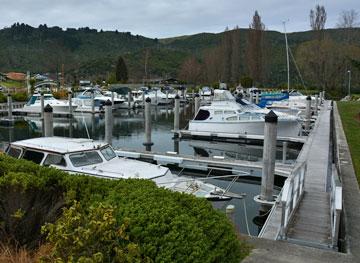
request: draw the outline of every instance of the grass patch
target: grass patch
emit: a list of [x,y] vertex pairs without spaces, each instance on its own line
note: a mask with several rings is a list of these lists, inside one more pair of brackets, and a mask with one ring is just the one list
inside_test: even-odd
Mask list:
[[10,80],[6,81],[2,81],[0,82],[0,86],[2,86],[6,88],[25,88],[25,82],[23,81],[15,81]]
[[357,177],[359,184],[360,182],[360,102],[337,102],[338,107],[342,122],[342,123],[347,140],[350,150],[354,167]]

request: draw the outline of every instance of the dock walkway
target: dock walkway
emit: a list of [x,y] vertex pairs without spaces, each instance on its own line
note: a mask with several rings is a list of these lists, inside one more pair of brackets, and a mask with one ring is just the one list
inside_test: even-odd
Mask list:
[[[330,150],[330,117],[331,115],[330,102],[326,102],[320,112],[319,110],[319,115],[312,131],[302,149],[297,160],[298,163],[307,162],[307,170],[305,180],[304,194],[296,211],[294,211],[293,219],[289,224],[287,228],[286,238],[289,242],[321,248],[332,248],[331,232],[330,197],[327,191],[327,184],[329,168]],[[275,240],[279,238],[282,208],[281,203],[277,203],[270,214],[268,219],[261,232],[258,237]]]
[[294,216],[293,220],[290,224],[288,229],[287,236],[288,240],[304,244],[308,244],[313,246],[326,247],[331,247],[332,243],[331,232],[330,195],[327,191],[327,181],[330,164],[330,116],[331,112],[327,104],[320,113],[318,120],[314,128],[310,144],[305,146],[310,148],[302,152],[299,157],[300,162],[307,160],[307,172],[305,180],[305,190],[303,198]]

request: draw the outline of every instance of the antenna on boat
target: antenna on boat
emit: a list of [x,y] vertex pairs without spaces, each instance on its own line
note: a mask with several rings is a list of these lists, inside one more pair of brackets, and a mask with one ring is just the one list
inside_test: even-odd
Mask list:
[[290,92],[290,80],[289,63],[289,52],[287,36],[286,29],[286,22],[290,20],[287,20],[282,22],[284,27],[284,31],[286,47],[287,64],[287,84],[288,92]]

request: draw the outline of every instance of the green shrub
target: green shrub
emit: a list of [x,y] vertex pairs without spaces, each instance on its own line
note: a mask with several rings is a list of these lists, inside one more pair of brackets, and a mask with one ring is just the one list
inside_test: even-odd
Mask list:
[[0,103],[4,103],[7,102],[7,98],[5,94],[4,96],[4,93],[0,92]]
[[[35,226],[41,226],[47,222],[43,233],[54,250],[49,258],[72,262],[73,261],[92,262],[101,261],[116,261],[118,256],[122,258],[120,262],[152,261],[157,262],[238,262],[248,254],[248,246],[237,237],[233,227],[224,214],[214,209],[208,201],[187,194],[175,193],[165,189],[156,187],[154,182],[147,180],[106,180],[88,176],[72,175],[50,168],[42,167],[23,160],[15,160],[7,156],[0,156],[0,207],[5,207],[0,215],[0,232],[4,233],[0,239],[14,238],[22,245],[27,245],[30,241],[27,235],[30,231],[37,242],[43,241],[44,236],[40,237],[40,230]],[[42,199],[48,204],[54,204],[54,206],[43,206]],[[11,191],[18,194],[7,195]],[[23,220],[14,224],[13,220]],[[47,216],[44,222],[43,215]],[[28,222],[32,223],[30,228]]]
[[18,92],[20,93],[16,93],[12,95],[13,100],[19,102],[23,102],[28,100],[28,97],[26,92]]

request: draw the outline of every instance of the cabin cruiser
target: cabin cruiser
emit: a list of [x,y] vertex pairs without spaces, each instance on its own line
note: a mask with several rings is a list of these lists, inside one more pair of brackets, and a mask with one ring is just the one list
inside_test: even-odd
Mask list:
[[167,105],[172,103],[171,95],[170,97],[168,93],[168,98],[166,98],[166,94],[161,91],[160,89],[156,88],[148,90],[150,89],[144,90],[146,89],[139,90],[134,98],[134,103],[138,105],[142,105],[143,101],[143,93],[144,95],[144,99],[149,98],[151,99],[151,104],[154,105]]
[[[106,96],[102,94],[101,90],[94,88],[87,88],[76,97],[72,99],[73,104],[78,106],[77,111],[85,112],[89,112],[92,111],[92,97],[94,94],[95,111],[98,112],[104,111],[103,110],[106,101],[111,99],[111,97]],[[115,98],[114,99],[114,106],[113,104],[114,109],[118,109],[122,106],[121,105],[125,103],[125,99]]]
[[[243,99],[236,101],[233,95],[228,90],[215,90],[214,99],[211,105],[201,106],[194,119],[189,122],[189,131],[198,132],[239,134],[256,135],[264,135],[265,115],[271,111],[268,109],[263,109]],[[275,112],[278,117],[277,134],[278,136],[291,137],[298,136],[301,131],[301,125],[299,117],[279,112]]]
[[6,151],[7,154],[15,158],[28,160],[43,166],[50,166],[74,174],[83,174],[106,179],[146,179],[153,180],[159,187],[163,187],[174,191],[192,194],[198,197],[206,198],[212,200],[226,200],[231,199],[224,190],[213,185],[198,180],[190,179],[172,174],[168,168],[150,163],[118,157],[113,149],[109,144],[89,139],[57,137],[41,137],[39,138],[28,139],[10,143]]
[[209,96],[213,95],[213,93],[210,87],[205,86],[201,88],[199,92],[199,95],[202,96]]
[[[62,114],[69,113],[69,104],[67,101],[63,101],[55,99],[53,95],[51,93],[43,94],[44,98],[44,106],[49,105],[52,107],[54,115],[55,114]],[[33,94],[27,103],[21,110],[30,113],[41,113],[41,94],[36,93],[38,94]],[[75,109],[76,111],[77,105],[72,105],[73,112]]]

